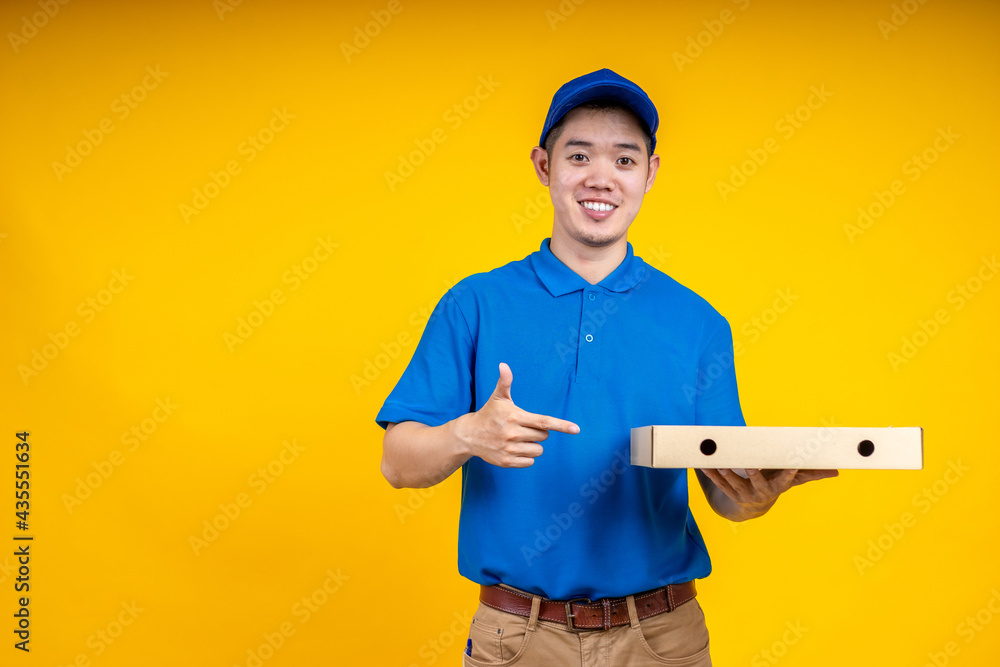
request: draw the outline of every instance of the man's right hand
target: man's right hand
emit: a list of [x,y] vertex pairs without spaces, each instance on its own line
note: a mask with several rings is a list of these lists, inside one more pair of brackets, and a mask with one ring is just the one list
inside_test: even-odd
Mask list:
[[575,423],[549,416],[530,413],[516,406],[511,398],[512,372],[506,363],[500,362],[499,367],[499,377],[495,390],[480,410],[461,417],[457,431],[458,437],[465,443],[471,454],[497,466],[521,468],[531,466],[535,458],[543,454],[543,447],[539,443],[547,438],[550,430],[571,434],[579,433],[580,429]]

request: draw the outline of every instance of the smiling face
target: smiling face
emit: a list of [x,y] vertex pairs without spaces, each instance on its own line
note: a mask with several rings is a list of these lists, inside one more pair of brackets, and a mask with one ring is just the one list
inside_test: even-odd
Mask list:
[[585,255],[592,249],[606,249],[620,245],[624,256],[627,230],[639,211],[644,195],[652,186],[659,163],[659,155],[648,156],[643,131],[636,117],[622,109],[591,109],[579,107],[567,113],[550,153],[537,146],[531,153],[540,181],[549,188],[554,210],[553,245],[574,250],[578,254]]

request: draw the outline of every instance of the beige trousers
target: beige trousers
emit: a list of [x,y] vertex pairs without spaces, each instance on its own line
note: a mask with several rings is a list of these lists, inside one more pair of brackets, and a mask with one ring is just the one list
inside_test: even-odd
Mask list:
[[681,605],[673,610],[639,621],[633,596],[628,596],[627,600],[631,624],[600,630],[573,632],[563,624],[537,619],[541,597],[533,596],[531,617],[527,618],[495,609],[480,602],[471,625],[463,663],[468,667],[515,665],[519,667],[604,667],[662,665],[672,665],[680,667],[710,667],[709,638],[703,612],[696,598]]

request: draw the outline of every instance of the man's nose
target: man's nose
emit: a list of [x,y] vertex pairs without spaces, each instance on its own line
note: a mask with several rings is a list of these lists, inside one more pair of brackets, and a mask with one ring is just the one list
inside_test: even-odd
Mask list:
[[588,171],[587,177],[585,181],[585,186],[596,189],[604,189],[609,190],[614,188],[614,166],[605,160],[598,160],[593,163]]

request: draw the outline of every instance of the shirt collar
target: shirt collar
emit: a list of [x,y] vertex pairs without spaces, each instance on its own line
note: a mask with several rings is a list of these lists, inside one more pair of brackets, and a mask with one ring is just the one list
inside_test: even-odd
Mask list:
[[[531,265],[536,274],[549,292],[556,297],[593,286],[589,282],[566,265],[553,254],[549,246],[550,237],[542,241],[539,251],[531,254]],[[642,259],[634,255],[631,243],[627,242],[626,256],[616,269],[597,284],[607,290],[614,292],[626,292],[648,276],[648,269]]]

